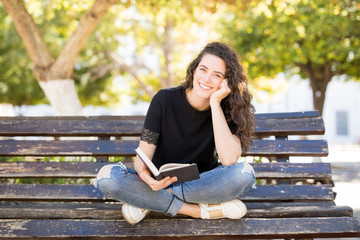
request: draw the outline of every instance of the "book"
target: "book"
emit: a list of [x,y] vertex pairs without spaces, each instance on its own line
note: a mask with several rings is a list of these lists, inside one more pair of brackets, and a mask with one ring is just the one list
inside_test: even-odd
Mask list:
[[179,163],[170,163],[162,165],[158,170],[157,168],[154,164],[146,155],[141,149],[139,146],[136,150],[135,150],[139,157],[144,163],[148,168],[154,177],[155,179],[160,180],[168,176],[172,177],[176,176],[178,180],[173,184],[180,183],[197,179],[201,178],[200,177],[197,165],[196,163],[189,164]]

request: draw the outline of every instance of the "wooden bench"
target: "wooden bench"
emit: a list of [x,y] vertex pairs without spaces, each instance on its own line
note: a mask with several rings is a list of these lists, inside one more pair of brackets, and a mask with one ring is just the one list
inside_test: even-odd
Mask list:
[[120,238],[167,239],[173,237],[177,239],[236,239],[291,238],[360,237],[360,227],[359,220],[353,216],[353,210],[346,206],[336,206],[334,202],[335,194],[332,189],[330,164],[321,162],[309,163],[290,163],[289,157],[305,156],[309,159],[328,155],[327,141],[308,135],[323,135],[325,130],[323,120],[316,111],[307,112],[260,114],[256,114],[256,138],[245,157],[255,156],[258,163],[253,163],[257,176],[257,188],[252,190],[242,199],[248,208],[248,212],[244,218],[239,220],[222,219],[212,220],[193,219],[183,216],[167,217],[159,213],[152,212],[141,222],[133,226],[124,221],[121,215],[121,203],[106,199],[101,192],[90,184],[90,179],[95,177],[99,169],[109,161],[116,161],[122,157],[129,166],[141,132],[144,117],[107,116],[87,117],[0,117],[0,239],[83,239],[87,238],[116,239]]

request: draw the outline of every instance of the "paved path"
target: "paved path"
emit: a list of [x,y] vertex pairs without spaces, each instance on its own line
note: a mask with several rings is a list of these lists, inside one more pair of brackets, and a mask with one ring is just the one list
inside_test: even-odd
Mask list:
[[[323,162],[331,162],[332,166],[332,177],[334,181],[335,185],[334,190],[337,194],[335,201],[337,206],[343,205],[352,207],[354,210],[354,215],[360,219],[360,150],[359,152],[360,146],[354,146],[346,148],[341,148],[337,147],[333,148],[330,145],[330,153],[329,157],[320,159]],[[342,238],[342,240],[360,240],[360,238]],[[330,239],[335,240],[336,238]]]

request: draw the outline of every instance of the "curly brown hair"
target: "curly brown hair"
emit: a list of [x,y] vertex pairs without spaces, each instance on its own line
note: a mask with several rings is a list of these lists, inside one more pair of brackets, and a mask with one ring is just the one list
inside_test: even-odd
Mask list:
[[187,72],[185,80],[181,85],[187,90],[193,88],[193,79],[195,70],[205,54],[211,54],[220,58],[225,62],[226,66],[225,78],[228,80],[228,85],[231,90],[230,95],[223,99],[221,103],[221,106],[228,124],[233,134],[239,137],[242,147],[242,151],[245,152],[251,146],[255,122],[254,112],[256,111],[251,103],[252,97],[247,86],[248,82],[242,66],[236,53],[226,44],[219,42],[213,42],[206,45],[204,49],[199,54],[190,64],[187,69]]

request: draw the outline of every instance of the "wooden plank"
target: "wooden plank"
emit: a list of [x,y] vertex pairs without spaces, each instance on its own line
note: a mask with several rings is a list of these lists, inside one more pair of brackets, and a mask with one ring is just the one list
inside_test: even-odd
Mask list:
[[262,201],[262,200],[267,201],[292,200],[334,200],[335,198],[334,193],[331,185],[322,185],[318,186],[312,185],[276,185],[272,186],[268,185],[261,185],[256,187],[256,189],[251,189],[246,195],[243,199],[245,200]]
[[[30,177],[47,178],[52,177],[63,178],[86,178],[95,177],[98,172],[102,166],[112,164],[108,162],[0,162],[0,178],[26,178]],[[129,162],[126,164],[132,167],[133,164]]]
[[101,135],[116,136],[133,135],[138,136],[141,132],[144,120],[144,116],[119,116],[115,117],[111,116],[103,116],[99,117],[0,117],[0,136],[97,136]]
[[[0,162],[0,178],[16,178],[37,177],[42,178],[57,177],[61,178],[64,177],[71,178],[80,177],[84,178],[95,177],[102,166],[109,164],[114,164],[116,163],[100,162]],[[288,178],[295,179],[293,178],[302,179],[331,179],[331,167],[329,163],[251,163],[255,170],[257,179],[275,179]],[[133,167],[132,162],[124,162],[129,167]]]
[[256,120],[259,119],[267,119],[274,118],[272,119],[285,118],[302,118],[315,117],[319,117],[319,112],[317,111],[305,111],[301,112],[287,112],[269,113],[257,113],[255,114]]
[[325,131],[324,123],[322,118],[303,118],[295,119],[289,118],[291,119],[260,119],[256,121],[255,130],[257,137],[276,136],[301,135],[323,135]]
[[[0,218],[5,219],[109,219],[117,220],[122,218],[121,208],[121,204],[87,203],[57,203],[17,202],[0,202]],[[248,211],[245,217],[248,218],[273,218],[296,217],[336,217],[353,216],[353,212],[351,208],[346,206],[322,205],[316,205],[316,202],[308,202],[308,204],[288,204],[280,202],[272,203],[271,206],[261,203],[256,204],[245,202],[248,209]],[[162,213],[152,212],[147,217],[148,219],[159,218],[170,218]],[[178,215],[177,218],[186,218],[186,216]]]
[[[20,140],[4,140],[0,142],[0,156],[135,156],[135,151],[134,150],[138,145],[138,140],[98,140],[94,141],[82,140],[73,141],[73,140],[60,141],[30,140],[32,141]],[[243,155],[246,156],[282,157],[291,156],[328,156],[328,148],[326,140],[261,140],[255,139],[249,150]]]
[[[144,120],[144,116],[120,116],[116,117],[102,116],[100,117],[0,117],[0,135],[3,136],[118,136],[140,136]],[[323,119],[319,117],[303,118],[272,118],[268,117],[257,117],[256,120],[255,132],[258,137],[277,135],[316,135],[323,134],[325,130]]]
[[124,141],[116,140],[113,141],[109,140],[99,140],[93,141],[83,140],[71,141],[73,140],[59,141],[47,141],[43,140],[39,141],[34,140],[30,141],[18,140],[20,141],[8,140],[0,141],[0,156],[97,156],[135,156],[135,149],[138,145],[138,140],[122,140]]
[[[0,200],[35,200],[80,201],[101,201],[104,196],[100,191],[91,185],[69,185],[41,184],[0,184]],[[279,201],[284,200],[288,201],[293,200],[334,200],[334,195],[331,185],[322,185],[318,186],[314,185],[265,185],[263,186],[258,186],[254,189],[252,189],[242,198],[243,200],[260,201]]]
[[117,239],[124,238],[128,239],[132,238],[137,239],[168,239],[172,237],[179,239],[186,239],[193,238],[198,239],[211,237],[211,239],[236,239],[283,238],[309,238],[332,237],[360,237],[360,226],[359,222],[356,218],[348,217],[326,217],[324,218],[284,218],[272,219],[244,218],[239,220],[217,219],[212,220],[190,219],[157,219],[144,220],[135,225],[131,225],[123,220],[0,220],[0,239],[26,238],[49,239],[55,238],[70,239],[86,237],[93,238]]
[[252,144],[248,150],[244,155],[247,156],[267,156],[265,157],[274,156],[278,157],[301,156],[328,156],[328,148],[327,141],[323,140],[259,140],[255,139]]
[[295,179],[293,178],[304,179],[331,179],[331,163],[251,163],[256,173],[256,178],[259,179],[265,178],[266,179],[275,179],[288,178]]

